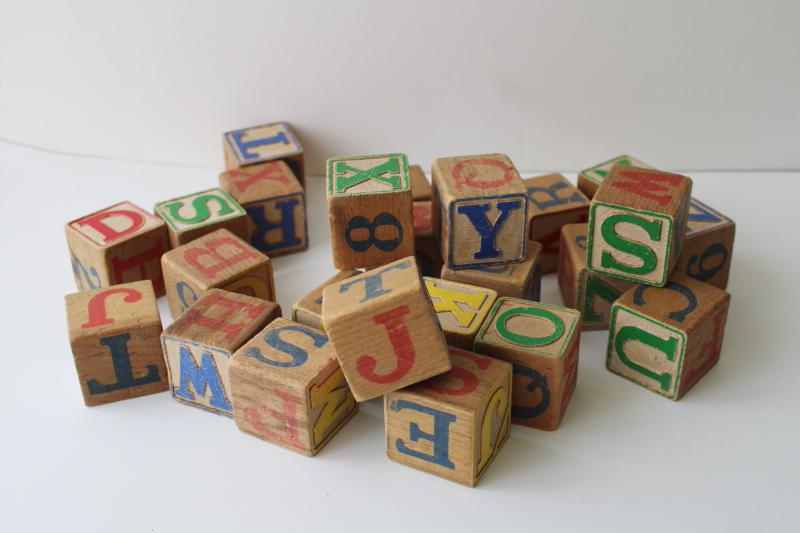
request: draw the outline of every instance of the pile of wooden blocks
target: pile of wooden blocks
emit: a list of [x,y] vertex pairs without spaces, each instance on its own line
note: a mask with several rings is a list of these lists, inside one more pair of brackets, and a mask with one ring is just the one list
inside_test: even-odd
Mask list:
[[[421,168],[399,153],[328,159],[326,186],[333,265],[340,271],[293,304],[289,321],[277,303],[270,257],[308,248],[302,148],[286,123],[276,123],[224,133],[226,171],[219,176],[219,187],[156,203],[154,215],[127,200],[65,224],[75,279],[80,291],[66,296],[70,342],[85,403],[95,405],[167,390],[180,402],[232,417],[240,430],[297,452],[314,456],[356,412],[359,403],[383,396],[387,455],[396,461],[473,487],[506,441],[510,423],[549,431],[558,428],[576,385],[581,330],[608,330],[607,369],[672,400],[677,400],[718,361],[730,297],[726,291],[734,236],[734,222],[691,196],[691,178],[658,170],[625,155],[581,171],[577,188],[559,173],[523,179],[507,155],[491,154],[438,158],[432,164],[432,187]],[[565,306],[540,302],[541,274],[556,273]],[[173,321],[164,331],[155,298],[166,294]]]

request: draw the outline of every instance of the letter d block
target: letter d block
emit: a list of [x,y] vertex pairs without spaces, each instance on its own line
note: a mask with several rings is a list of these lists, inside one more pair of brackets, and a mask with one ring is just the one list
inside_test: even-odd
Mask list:
[[491,289],[433,278],[425,277],[424,283],[445,336],[448,345],[471,350],[474,342],[474,338],[497,298],[497,292]]
[[250,236],[249,220],[244,209],[227,193],[219,188],[215,188],[157,203],[154,212],[168,224],[170,242],[173,247],[177,247],[219,229],[227,229],[244,240],[249,242]]
[[719,360],[730,299],[729,294],[722,290],[679,273],[674,273],[664,287],[657,288],[641,285],[631,288],[620,297],[612,307],[610,333],[607,355],[607,366],[609,370],[668,398],[677,400],[708,372]]
[[168,390],[167,372],[159,340],[162,328],[153,287],[151,281],[140,281],[106,288],[69,294],[65,298],[70,344],[84,400],[88,407]]
[[478,334],[475,343],[475,351],[513,364],[513,376],[512,423],[545,430],[555,430],[559,425],[576,384],[577,374],[580,330],[578,312],[572,309],[512,298],[499,298]]
[[225,160],[225,168],[229,170],[236,169],[251,165],[280,160],[288,164],[302,186],[305,179],[303,149],[287,122],[278,122],[268,124],[231,131],[223,134],[223,144]]
[[443,333],[439,325],[430,300],[424,287],[414,258],[409,257],[326,287],[323,292],[322,317],[325,330],[332,342],[346,379],[357,401],[364,401],[421,381],[450,369],[450,361]]
[[654,286],[663,286],[675,266],[684,242],[692,182],[690,178],[680,175],[619,165],[615,165],[601,185],[591,204],[588,225],[587,267],[596,273]]
[[456,348],[450,347],[453,366],[450,371],[418,384],[387,394],[384,399],[385,427],[388,457],[395,461],[466,485],[475,486],[507,438],[511,406],[511,364]]
[[311,456],[315,455],[356,412],[357,404],[348,387],[338,363],[331,343],[323,332],[282,318],[277,318],[237,351],[231,359],[231,385],[235,421],[240,430],[300,453]]
[[175,399],[183,403],[228,416],[233,416],[229,372],[229,360],[232,354],[266,325],[281,315],[280,307],[275,303],[218,289],[211,289],[203,295],[161,334],[161,342],[169,374],[170,388]]

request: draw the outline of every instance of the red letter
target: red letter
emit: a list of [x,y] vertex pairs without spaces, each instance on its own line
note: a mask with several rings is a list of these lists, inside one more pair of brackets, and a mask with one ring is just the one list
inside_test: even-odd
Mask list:
[[127,271],[136,267],[139,267],[139,275],[130,281],[136,281],[145,279],[149,279],[147,271],[148,264],[153,263],[157,273],[152,279],[153,285],[156,293],[163,291],[164,287],[163,273],[161,269],[160,260],[165,251],[163,241],[157,238],[152,247],[139,253],[124,259],[117,257],[112,257],[111,261],[114,283],[123,283],[123,274]]
[[[75,224],[89,226],[96,231],[101,234],[104,244],[111,242],[136,231],[142,226],[144,219],[141,214],[130,210],[111,210],[92,215],[80,220]],[[122,230],[118,230],[107,225],[103,220],[115,216],[120,216],[128,218],[130,222],[128,227]]]
[[397,359],[397,367],[389,374],[379,375],[374,372],[378,362],[374,357],[367,355],[360,356],[356,362],[357,371],[366,379],[373,382],[382,384],[391,383],[404,377],[413,366],[415,358],[415,353],[412,340],[404,321],[403,317],[411,312],[409,306],[404,305],[374,316],[373,321],[377,324],[385,327]]
[[264,180],[276,181],[284,185],[289,185],[289,178],[283,172],[283,166],[278,162],[271,162],[264,165],[261,169],[254,173],[250,173],[243,170],[231,170],[228,174],[233,184],[237,188],[239,192],[242,192],[251,186],[256,182]]
[[[460,188],[465,184],[475,188],[488,189],[499,187],[511,181],[514,177],[516,173],[513,168],[508,166],[503,162],[488,158],[473,158],[461,161],[454,166],[452,170],[452,175],[455,180],[456,187]],[[470,167],[482,166],[481,165],[497,167],[502,170],[503,176],[497,179],[486,181],[476,180],[477,172]]]
[[127,288],[112,288],[94,295],[87,304],[88,320],[81,325],[81,329],[85,329],[113,323],[115,321],[107,317],[105,303],[106,299],[112,295],[117,294],[125,294],[124,302],[129,303],[133,303],[139,301],[143,295],[138,291]]
[[685,377],[682,381],[685,384],[691,384],[711,368],[718,358],[721,349],[720,342],[723,324],[725,320],[728,309],[726,306],[713,317],[714,327],[711,339],[701,345],[698,356],[698,364],[692,368],[688,368]]
[[[462,382],[462,386],[456,389],[445,387],[442,382],[446,378],[440,378],[425,382],[423,386],[436,393],[451,396],[460,396],[468,394],[472,392],[477,388],[479,381],[477,376],[465,368],[454,365],[448,373],[441,375],[454,377],[458,379]],[[470,352],[450,347],[449,350],[451,357],[456,356],[471,360],[479,369],[484,370],[491,364],[491,360]]]
[[[228,321],[232,315],[240,311],[244,312],[249,318],[254,319],[266,310],[268,305],[266,301],[256,304],[244,304],[239,301],[225,296],[219,292],[205,296],[193,304],[184,314],[187,320],[193,321],[195,325],[222,332],[229,338],[235,337],[244,327],[245,323],[229,323]],[[227,309],[225,313],[220,316],[211,316],[206,312],[217,304]]]
[[662,194],[655,194],[655,192],[664,192],[669,190],[669,189],[654,182],[667,182],[673,185],[677,185],[681,180],[681,176],[677,175],[658,172],[653,172],[632,168],[625,168],[618,171],[619,175],[635,181],[624,181],[614,182],[613,187],[633,193],[656,201],[659,205],[663,206],[669,203],[672,199],[672,195]]
[[[184,252],[184,260],[197,270],[197,272],[209,279],[213,278],[217,273],[224,269],[248,259],[255,259],[259,255],[254,251],[246,247],[238,240],[228,237],[221,237],[205,241],[205,246],[199,246],[188,250]],[[239,251],[236,254],[226,257],[216,251],[221,247],[226,245],[230,246]],[[214,261],[207,265],[201,264],[200,259],[207,256]]]
[[[275,389],[274,393],[282,402],[283,412],[277,411],[264,405],[250,405],[244,411],[245,418],[255,431],[266,438],[287,444],[300,449],[306,449],[299,441],[297,427],[297,406],[301,403],[301,399],[286,392]],[[281,432],[272,431],[263,420],[266,415],[281,423]]]

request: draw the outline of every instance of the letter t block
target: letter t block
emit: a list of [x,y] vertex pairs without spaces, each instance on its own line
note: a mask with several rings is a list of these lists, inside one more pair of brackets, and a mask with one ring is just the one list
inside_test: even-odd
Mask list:
[[223,144],[225,160],[225,168],[229,170],[262,163],[279,160],[286,162],[302,186],[305,182],[304,161],[303,149],[288,123],[284,122],[273,123],[230,131],[223,134]]

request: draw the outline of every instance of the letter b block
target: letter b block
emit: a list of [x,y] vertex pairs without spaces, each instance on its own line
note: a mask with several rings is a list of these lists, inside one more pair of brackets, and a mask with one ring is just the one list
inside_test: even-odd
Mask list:
[[244,240],[249,242],[250,234],[249,222],[245,211],[230,195],[221,189],[216,188],[157,203],[154,212],[168,224],[171,247],[177,247],[219,229],[227,229]]

